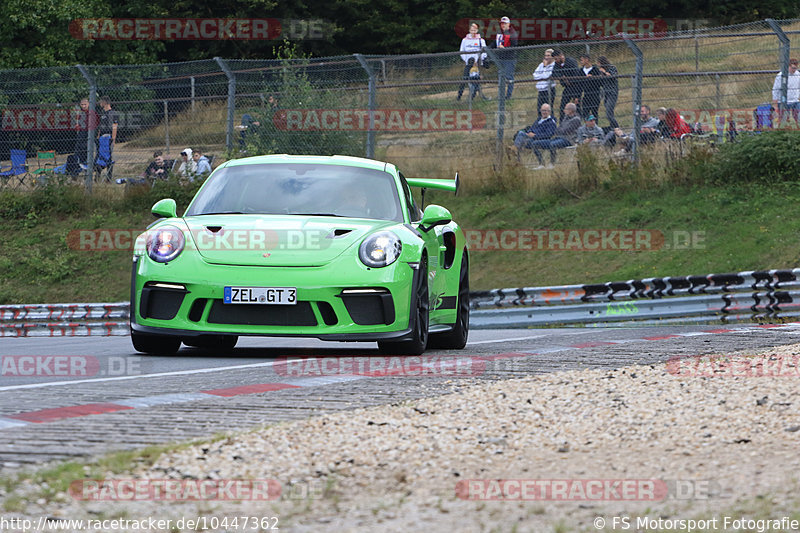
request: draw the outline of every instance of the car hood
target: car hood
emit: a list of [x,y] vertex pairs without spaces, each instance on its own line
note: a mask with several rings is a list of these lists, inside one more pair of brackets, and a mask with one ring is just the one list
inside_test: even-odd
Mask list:
[[375,231],[396,225],[393,221],[348,218],[328,216],[272,215],[207,215],[185,217],[184,220],[191,234],[191,238],[200,255],[209,263],[248,266],[323,266],[351,248],[356,250],[363,238]]

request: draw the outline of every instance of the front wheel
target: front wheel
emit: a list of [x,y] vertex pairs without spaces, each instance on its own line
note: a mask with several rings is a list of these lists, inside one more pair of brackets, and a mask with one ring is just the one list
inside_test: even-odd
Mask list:
[[402,355],[419,355],[426,351],[428,340],[430,305],[427,278],[427,260],[421,262],[417,287],[415,292],[415,296],[412,300],[413,307],[410,314],[414,323],[411,339],[403,341],[378,341],[378,348],[384,353]]
[[179,349],[181,344],[181,340],[175,337],[143,334],[131,330],[131,338],[134,349],[138,352],[154,355],[174,355]]
[[461,268],[459,274],[459,284],[457,302],[457,314],[456,321],[452,329],[444,333],[432,334],[430,338],[431,347],[446,349],[454,349],[459,350],[464,348],[467,342],[469,330],[470,301],[469,292],[469,267],[466,253],[462,254]]

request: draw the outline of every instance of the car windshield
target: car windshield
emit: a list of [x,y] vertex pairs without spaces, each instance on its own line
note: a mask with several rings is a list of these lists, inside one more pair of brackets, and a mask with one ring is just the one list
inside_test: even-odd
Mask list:
[[343,165],[264,163],[239,165],[222,168],[213,175],[198,194],[187,211],[186,216],[227,213],[238,214],[266,214],[319,215],[377,219],[403,222],[403,216],[394,176],[384,171]]

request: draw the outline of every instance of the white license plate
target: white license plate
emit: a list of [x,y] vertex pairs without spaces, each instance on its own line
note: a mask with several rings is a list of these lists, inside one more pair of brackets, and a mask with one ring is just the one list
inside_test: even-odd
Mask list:
[[224,287],[224,304],[261,304],[284,305],[296,305],[296,288],[292,287]]

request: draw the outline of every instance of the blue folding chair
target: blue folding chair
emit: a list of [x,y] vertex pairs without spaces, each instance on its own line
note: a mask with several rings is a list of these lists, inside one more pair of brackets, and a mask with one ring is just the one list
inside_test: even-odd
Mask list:
[[766,103],[758,106],[753,112],[755,125],[755,130],[760,131],[767,129],[771,129],[773,126],[773,113],[775,111],[771,103]]
[[28,172],[27,157],[26,150],[18,149],[11,149],[10,152],[11,166],[3,168],[0,168],[0,178],[3,182],[7,183],[9,179],[13,176],[17,177],[20,185],[23,185]]
[[114,161],[112,158],[111,147],[111,140],[110,136],[104,135],[99,138],[98,143],[98,154],[94,165],[95,177],[95,181],[100,181],[100,177],[103,169],[106,169],[106,176],[105,181],[111,182],[112,180]]

